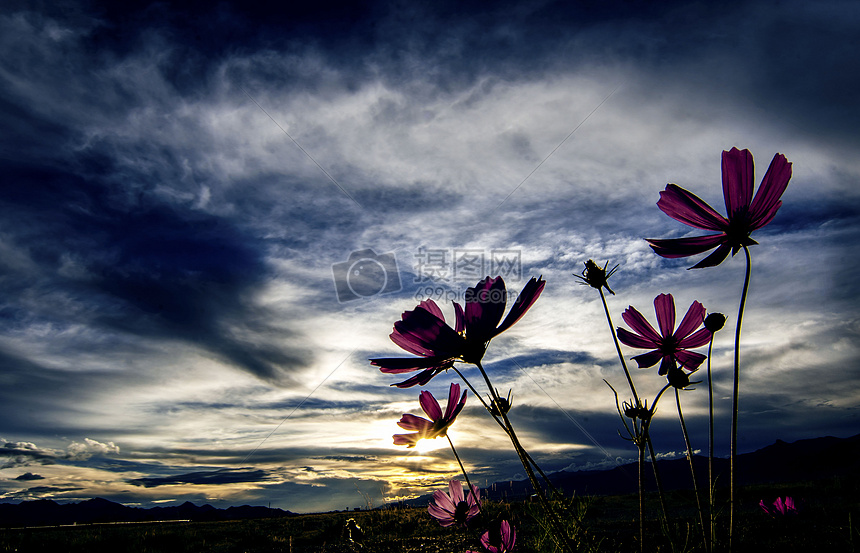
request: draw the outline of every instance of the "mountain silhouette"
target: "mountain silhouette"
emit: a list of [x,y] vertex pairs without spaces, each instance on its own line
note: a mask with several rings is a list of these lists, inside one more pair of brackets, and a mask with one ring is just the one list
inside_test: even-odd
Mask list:
[[17,504],[11,503],[0,503],[0,527],[43,526],[82,524],[179,520],[202,521],[220,521],[244,519],[277,518],[295,515],[294,513],[280,509],[245,505],[219,509],[207,504],[198,507],[189,501],[177,506],[146,508],[130,507],[101,498],[95,498],[83,502],[62,504],[49,500],[25,501]]

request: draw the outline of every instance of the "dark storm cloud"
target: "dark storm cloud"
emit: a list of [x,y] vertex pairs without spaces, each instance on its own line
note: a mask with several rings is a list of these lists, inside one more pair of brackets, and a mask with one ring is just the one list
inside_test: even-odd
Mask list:
[[148,477],[128,480],[131,484],[148,488],[167,485],[189,484],[198,485],[214,485],[263,481],[268,478],[268,473],[262,470],[223,469],[212,471],[200,471],[163,477]]
[[[33,264],[22,268],[6,266],[6,272],[23,288],[5,287],[3,291],[7,306],[2,315],[12,322],[68,324],[80,320],[82,306],[89,323],[106,331],[125,333],[156,339],[185,339],[260,377],[277,381],[283,372],[303,365],[308,361],[307,352],[245,342],[231,335],[230,325],[244,326],[244,320],[260,320],[265,311],[255,311],[247,299],[269,274],[261,244],[235,227],[230,221],[196,212],[186,207],[165,204],[143,194],[127,202],[115,197],[110,189],[67,173],[29,166],[5,165],[10,185],[0,190],[0,203],[9,215],[2,224],[3,231],[22,247],[26,248]],[[57,303],[21,305],[22,290],[42,290],[45,297],[62,290],[75,310],[58,309]]]
[[40,480],[45,478],[40,475],[29,472],[22,474],[15,478],[15,480],[21,481],[25,481]]

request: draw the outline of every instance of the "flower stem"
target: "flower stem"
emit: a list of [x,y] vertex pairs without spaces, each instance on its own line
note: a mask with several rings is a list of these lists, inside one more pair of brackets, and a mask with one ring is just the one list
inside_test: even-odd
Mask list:
[[656,412],[657,405],[664,392],[672,386],[666,384],[660,391],[655,398],[651,408],[651,417],[643,424],[642,433],[643,438],[648,447],[656,484],[661,505],[661,509],[663,514],[664,524],[668,526],[668,512],[665,500],[665,495],[660,476],[652,441],[650,435],[650,427],[653,417]]
[[639,497],[639,525],[640,547],[640,552],[644,553],[645,548],[644,529],[644,457],[645,445],[642,441],[636,444],[638,449],[638,475]]
[[[497,423],[509,436],[510,434],[505,424],[498,415],[494,414],[491,408],[473,386],[457,368],[452,366],[452,368],[461,379],[474,394]],[[523,451],[527,459],[540,474],[546,484],[555,493],[559,492],[550,481],[546,475],[533,459],[528,452]]]
[[[533,471],[527,454],[519,441],[517,436],[504,410],[500,408],[500,412],[504,422],[507,432],[516,451],[539,500],[550,519],[553,526],[558,540],[563,549],[571,553],[574,553],[574,548],[569,539],[566,532],[547,499],[542,488],[541,488]],[[486,372],[483,368],[481,363],[478,360],[475,364],[481,373],[486,383],[491,395],[494,404],[500,406],[501,402]]]
[[704,515],[700,499],[693,459],[693,452],[681,406],[679,391],[675,387],[675,394],[677,407],[679,418],[687,449],[687,456],[690,466],[693,483],[693,489],[696,501],[700,522],[702,532],[703,542],[706,551],[710,552],[710,545],[707,537],[707,533],[704,519]]
[[709,400],[709,443],[708,466],[709,506],[710,532],[710,544],[713,549],[715,537],[715,511],[713,470],[714,448],[714,412],[713,385],[711,367],[711,359],[714,335],[712,333],[708,351],[707,369]]
[[620,346],[611,318],[605,298],[601,288],[599,291],[605,313],[617,352],[634,399],[637,408],[640,405],[640,401],[622,352]]
[[732,540],[735,524],[735,511],[737,500],[736,494],[735,461],[737,450],[737,433],[738,427],[739,373],[740,339],[744,309],[749,287],[751,271],[751,260],[748,247],[743,245],[746,258],[746,271],[739,308],[735,336],[732,408],[731,438],[730,447],[730,514],[728,540],[728,551],[732,551]]
[[479,503],[478,497],[475,493],[465,469],[450,437],[446,432],[446,437],[448,440],[453,453],[460,467],[462,473],[465,479],[471,494],[476,503],[480,504]]

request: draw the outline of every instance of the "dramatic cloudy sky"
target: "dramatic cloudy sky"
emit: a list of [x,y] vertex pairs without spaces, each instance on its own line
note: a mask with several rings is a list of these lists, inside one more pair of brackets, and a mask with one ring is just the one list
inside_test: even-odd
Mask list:
[[[606,379],[623,391],[623,378],[597,294],[574,279],[588,258],[620,265],[608,303],[615,321],[632,304],[654,321],[653,297],[672,292],[682,313],[695,300],[729,315],[729,329],[717,335],[714,352],[720,454],[726,454],[733,330],[745,267],[742,254],[713,269],[687,271],[696,259],[666,260],[653,255],[642,238],[700,234],[662,214],[654,204],[667,182],[677,182],[723,211],[719,153],[734,146],[752,150],[759,180],[777,151],[793,162],[793,176],[775,221],[754,235],[752,284],[743,333],[740,451],[821,435],[848,437],[860,428],[857,249],[860,233],[860,105],[860,11],[854,2],[534,2],[430,2],[289,3],[275,12],[244,3],[11,2],[0,20],[0,500],[105,498],[145,506],[190,500],[218,505],[265,504],[301,512],[340,509],[428,492],[458,473],[445,441],[411,453],[391,443],[402,412],[420,413],[417,388],[401,390],[367,362],[368,357],[407,355],[387,338],[394,321],[430,293],[452,318],[450,301],[478,280],[465,261],[484,259],[483,273],[506,271],[509,288],[519,290],[529,276],[544,275],[546,291],[527,316],[491,344],[485,363],[498,388],[514,390],[513,421],[526,445],[547,471],[612,466],[635,456],[616,432],[620,425]],[[472,397],[449,434],[478,483],[523,477],[505,437]],[[378,253],[375,277],[388,276],[384,291],[343,287],[353,252]],[[673,398],[665,398],[653,427],[657,449],[670,456],[682,447]],[[700,387],[681,396],[698,448],[704,447],[706,391]],[[634,373],[643,396],[653,397],[663,382],[654,369]],[[442,374],[425,387],[442,398],[456,374]],[[493,263],[519,259],[521,271]]]

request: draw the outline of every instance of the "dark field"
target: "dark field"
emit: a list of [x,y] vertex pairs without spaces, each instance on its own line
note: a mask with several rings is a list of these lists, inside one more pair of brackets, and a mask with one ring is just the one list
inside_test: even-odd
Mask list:
[[[541,532],[542,515],[537,505],[526,503],[493,502],[485,505],[484,511],[474,530],[442,528],[421,508],[302,515],[288,518],[225,522],[79,526],[75,527],[0,530],[0,552],[243,552],[334,553],[360,551],[348,541],[345,521],[354,517],[365,533],[362,552],[464,552],[468,549],[480,550],[478,537],[486,522],[500,516],[512,520],[518,531],[516,552],[550,552],[556,550]],[[735,551],[776,552],[856,552],[860,546],[860,477],[791,485],[760,486],[743,489],[739,499],[741,505]],[[639,551],[636,495],[574,499],[566,502],[567,520],[580,551],[587,552]],[[658,517],[656,496],[647,497],[646,551],[652,552],[704,551],[691,493],[673,492],[666,495],[671,522],[668,531],[662,530]],[[799,514],[771,519],[758,506],[759,499],[771,500],[788,494],[798,500]]]

